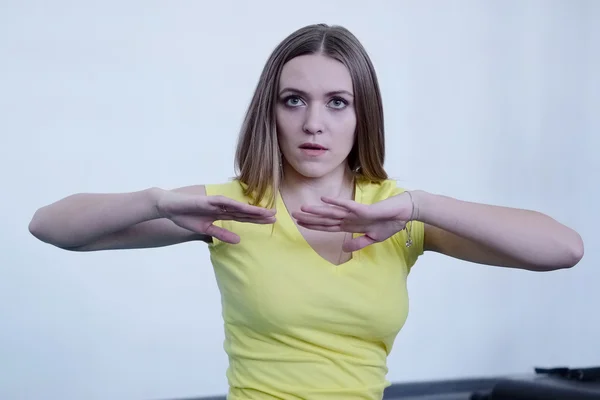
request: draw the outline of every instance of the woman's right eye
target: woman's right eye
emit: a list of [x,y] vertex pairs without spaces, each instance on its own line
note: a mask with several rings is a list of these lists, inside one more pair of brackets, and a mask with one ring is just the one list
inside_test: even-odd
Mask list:
[[299,97],[295,96],[289,96],[291,97],[287,97],[284,101],[286,106],[296,107],[297,106],[302,104],[302,100]]

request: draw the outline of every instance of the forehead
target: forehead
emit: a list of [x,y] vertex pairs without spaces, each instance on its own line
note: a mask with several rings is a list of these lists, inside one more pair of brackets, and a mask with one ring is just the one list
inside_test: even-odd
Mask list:
[[351,92],[353,88],[351,76],[346,66],[337,60],[323,55],[304,55],[295,58],[287,62],[283,67],[280,79],[280,88],[291,87],[309,92],[325,92],[341,90],[345,90]]

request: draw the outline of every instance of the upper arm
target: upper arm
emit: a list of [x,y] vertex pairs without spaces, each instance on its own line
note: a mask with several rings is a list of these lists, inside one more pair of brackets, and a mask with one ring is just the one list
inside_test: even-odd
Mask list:
[[[178,226],[170,220],[164,218],[162,219],[156,219],[139,223],[117,232],[112,233],[100,238],[93,242],[83,246],[68,249],[75,251],[90,251],[149,248],[162,247],[196,240],[208,242],[212,238],[203,236]],[[194,185],[173,189],[173,191],[204,196],[206,195],[206,190],[204,185]]]
[[483,245],[459,236],[431,225],[425,224],[424,243],[424,251],[431,251],[446,255],[458,259],[475,263],[494,266],[513,267],[522,267],[522,264],[507,256],[499,253]]

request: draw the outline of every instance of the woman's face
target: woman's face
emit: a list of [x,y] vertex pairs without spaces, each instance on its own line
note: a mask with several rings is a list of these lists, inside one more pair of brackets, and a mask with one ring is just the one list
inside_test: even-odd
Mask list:
[[342,63],[330,57],[322,55],[304,55],[293,59],[284,65],[280,79],[276,111],[278,140],[284,161],[298,173],[307,178],[320,178],[340,169],[346,168],[346,159],[352,148],[355,140],[356,122],[353,87],[350,73]]

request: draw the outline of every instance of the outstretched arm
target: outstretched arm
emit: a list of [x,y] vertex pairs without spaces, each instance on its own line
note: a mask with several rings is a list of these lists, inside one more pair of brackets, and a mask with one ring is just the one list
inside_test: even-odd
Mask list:
[[230,220],[249,223],[270,224],[275,221],[275,211],[251,205],[220,195],[207,196],[205,185],[193,185],[170,190],[152,188],[136,192],[120,193],[84,193],[74,194],[39,209],[35,213],[29,225],[29,230],[36,238],[60,248],[73,251],[90,251],[161,247],[196,240],[212,242],[213,237],[228,243],[238,243],[240,239],[238,235],[214,224],[217,219]]
[[321,198],[325,205],[306,205],[301,207],[301,211],[292,213],[298,224],[309,229],[331,232],[346,232],[363,233],[344,243],[344,251],[356,251],[377,242],[383,241],[405,228],[410,232],[409,220],[422,222],[424,226],[424,250],[434,251],[456,258],[475,263],[540,271],[547,271],[571,267],[577,264],[583,256],[584,249],[582,239],[578,233],[546,215],[539,212],[463,201],[422,191],[411,191],[398,194],[372,204],[362,204],[347,199]]
[[415,207],[413,219],[423,222],[425,226],[425,250],[438,252],[459,259],[482,264],[526,269],[534,271],[546,271],[571,267],[577,264],[583,256],[584,250],[583,241],[578,233],[548,216],[539,212],[463,201],[445,196],[431,194],[423,191],[412,191],[412,195]]

